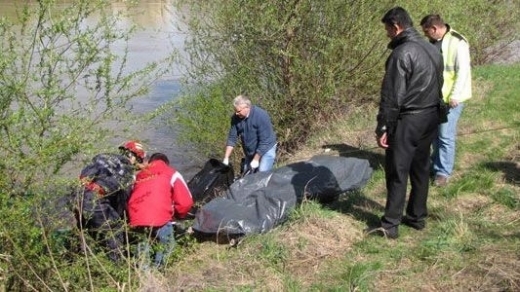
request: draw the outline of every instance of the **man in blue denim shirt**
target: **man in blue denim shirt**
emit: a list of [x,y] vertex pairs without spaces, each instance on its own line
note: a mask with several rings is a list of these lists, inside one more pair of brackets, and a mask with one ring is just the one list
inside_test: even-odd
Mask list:
[[229,165],[229,158],[237,142],[239,137],[245,154],[245,164],[253,172],[257,171],[261,172],[270,171],[273,167],[276,154],[276,137],[271,120],[267,112],[258,106],[253,106],[250,100],[246,96],[240,95],[234,99],[233,105],[235,113],[231,118],[231,125],[228,136],[223,163]]

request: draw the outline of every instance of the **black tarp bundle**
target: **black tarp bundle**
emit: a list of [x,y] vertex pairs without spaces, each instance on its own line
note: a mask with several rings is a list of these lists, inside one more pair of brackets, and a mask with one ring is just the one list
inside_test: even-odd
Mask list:
[[228,189],[235,179],[233,168],[224,164],[218,160],[212,158],[206,162],[202,170],[197,173],[193,178],[189,180],[187,184],[193,198],[196,207],[204,205],[211,200],[216,197],[222,196]]
[[192,229],[197,232],[228,236],[237,236],[267,232],[282,222],[287,218],[288,212],[301,202],[304,198],[315,199],[321,202],[329,202],[335,200],[340,194],[363,187],[371,177],[373,171],[369,164],[368,160],[363,159],[321,155],[314,157],[307,161],[294,163],[271,171],[252,174],[235,181],[226,192],[224,196],[215,198],[204,205],[197,211]]

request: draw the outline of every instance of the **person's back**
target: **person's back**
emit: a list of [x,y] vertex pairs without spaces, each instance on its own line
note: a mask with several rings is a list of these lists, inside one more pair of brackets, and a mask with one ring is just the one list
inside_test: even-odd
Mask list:
[[[131,162],[127,157],[117,154],[107,153],[109,154],[98,154],[92,159],[91,163],[84,167],[79,175],[86,192],[86,195],[95,196],[93,199],[99,199],[107,201],[117,212],[119,216],[123,216],[125,211],[125,205],[130,193],[134,178],[134,167]],[[83,200],[84,204],[83,209],[87,208],[89,200]]]
[[165,154],[159,153],[154,153],[150,158],[148,163],[138,174],[128,204],[129,223],[132,228],[139,233],[144,233],[149,239],[139,243],[138,249],[140,256],[144,255],[146,260],[150,253],[150,246],[148,241],[155,243],[157,240],[162,246],[155,254],[155,265],[158,267],[163,265],[168,256],[172,251],[175,245],[174,230],[175,219],[182,218],[186,216],[193,205],[193,200],[190,192],[182,176],[173,167],[169,166],[169,161]]
[[127,202],[134,180],[135,164],[141,163],[146,155],[140,142],[130,141],[119,147],[121,154],[109,153],[96,155],[88,165],[83,168],[80,174],[81,188],[76,195],[75,212],[77,224],[80,230],[86,229],[96,240],[108,249],[108,256],[115,261],[119,260],[122,247],[124,243],[123,228]]
[[148,226],[157,227],[162,226],[176,217],[181,218],[185,217],[192,205],[193,201],[184,181],[178,172],[164,161],[151,159],[147,167],[139,172],[128,204],[128,209],[131,227],[144,226]]

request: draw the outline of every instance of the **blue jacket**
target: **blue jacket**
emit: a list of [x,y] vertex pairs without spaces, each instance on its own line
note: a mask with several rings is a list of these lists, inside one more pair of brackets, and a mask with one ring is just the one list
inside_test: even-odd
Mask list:
[[231,125],[228,136],[227,146],[235,147],[239,136],[240,136],[241,141],[246,157],[251,157],[258,153],[261,157],[276,144],[276,137],[271,120],[267,112],[261,108],[256,106],[252,106],[248,118],[241,119],[234,114],[231,118]]

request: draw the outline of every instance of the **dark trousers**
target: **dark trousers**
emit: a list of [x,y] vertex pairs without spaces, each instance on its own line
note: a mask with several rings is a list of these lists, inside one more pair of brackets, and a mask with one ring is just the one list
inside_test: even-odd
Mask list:
[[403,211],[406,201],[408,179],[410,179],[411,189],[406,210],[406,214],[411,220],[418,221],[424,220],[427,216],[427,201],[429,186],[430,156],[431,143],[437,135],[439,118],[437,110],[429,110],[416,114],[402,115],[399,119],[395,128],[391,130],[388,135],[389,146],[386,150],[385,165],[386,178],[387,198],[384,215],[381,219],[381,224],[383,228],[388,229],[398,226],[401,222]]
[[78,223],[80,229],[87,229],[89,234],[106,248],[110,259],[114,261],[120,260],[120,256],[124,247],[124,222],[121,216],[112,205],[108,197],[100,197],[96,192],[85,189],[80,195],[78,209],[76,214]]

